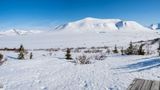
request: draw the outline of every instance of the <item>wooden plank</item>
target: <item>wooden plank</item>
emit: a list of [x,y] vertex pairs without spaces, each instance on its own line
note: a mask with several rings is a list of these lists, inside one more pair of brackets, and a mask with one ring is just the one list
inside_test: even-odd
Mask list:
[[137,79],[135,83],[132,87],[132,88],[129,89],[131,90],[141,90],[143,84],[145,80],[141,79]]
[[150,90],[160,90],[160,82],[158,81],[154,81],[152,84],[152,85]]
[[145,80],[145,81],[141,89],[142,90],[151,90],[151,88],[153,81],[151,80]]
[[130,90],[136,82],[136,81],[139,79],[135,78],[132,83],[131,83],[127,89],[128,90]]
[[160,90],[160,81],[147,80],[141,79],[134,79],[132,83],[131,83],[127,89],[128,90]]

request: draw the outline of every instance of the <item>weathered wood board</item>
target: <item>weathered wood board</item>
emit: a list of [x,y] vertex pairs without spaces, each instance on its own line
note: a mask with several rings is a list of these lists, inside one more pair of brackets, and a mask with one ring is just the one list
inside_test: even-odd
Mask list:
[[134,79],[132,83],[131,83],[127,89],[128,90],[160,90],[160,81],[147,80],[143,79],[136,79],[138,78]]

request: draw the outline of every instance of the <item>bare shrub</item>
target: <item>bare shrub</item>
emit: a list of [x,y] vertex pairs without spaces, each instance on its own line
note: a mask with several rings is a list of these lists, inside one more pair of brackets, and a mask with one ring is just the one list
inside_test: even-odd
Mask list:
[[89,49],[96,49],[96,47],[92,47]]
[[90,58],[85,55],[81,55],[77,57],[76,58],[77,63],[82,64],[90,64],[91,62],[90,63]]
[[103,46],[101,47],[97,47],[97,49],[108,49],[108,46]]
[[8,59],[3,60],[3,56],[4,55],[0,54],[0,65],[1,65]]
[[50,51],[56,52],[60,50],[60,48],[50,48],[45,50],[50,52],[52,52]]
[[65,52],[69,49],[71,50],[69,51],[73,51],[75,49],[73,48],[64,48],[60,50],[63,52]]
[[112,51],[108,48],[107,47],[106,53],[109,55],[111,52]]
[[89,50],[85,50],[84,53],[91,53],[91,50],[87,49]]
[[73,51],[75,53],[79,53],[88,48],[86,47],[76,47],[78,48],[74,48]]
[[106,55],[105,53],[103,53],[95,55],[94,59],[97,60],[105,60],[107,56]]
[[84,53],[102,53],[103,51],[104,50],[94,49],[87,49],[89,50],[85,50]]
[[88,47],[78,47],[78,49],[82,49],[80,50],[85,49]]
[[81,49],[76,48],[76,50],[75,48],[73,52],[76,53],[80,53],[81,51]]

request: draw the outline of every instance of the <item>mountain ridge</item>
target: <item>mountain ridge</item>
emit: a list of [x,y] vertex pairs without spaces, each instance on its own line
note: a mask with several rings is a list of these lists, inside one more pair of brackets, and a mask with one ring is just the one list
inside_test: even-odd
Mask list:
[[[70,33],[70,31],[96,31],[94,30],[99,31],[116,31],[120,30],[120,31],[122,30],[127,31],[125,30],[130,31],[137,31],[156,30],[160,29],[160,23],[150,25],[149,27],[146,27],[140,24],[135,21],[127,21],[119,19],[101,19],[97,18],[87,17],[88,18],[84,18],[76,21],[69,22],[65,24],[59,25],[52,30],[55,31],[65,31]],[[23,35],[34,34],[44,32],[46,31],[40,30],[27,30],[13,29],[9,29],[11,30],[1,31],[0,32],[1,37],[3,35]]]
[[54,29],[57,30],[118,30],[122,29],[133,30],[137,29],[135,30],[150,29],[146,27],[145,27],[142,25],[134,21],[124,21],[120,19],[101,19],[88,17],[80,20],[75,21],[60,25]]
[[0,35],[25,35],[32,34],[41,33],[43,31],[37,30],[25,30],[13,29],[9,29],[11,30],[1,31],[0,30]]

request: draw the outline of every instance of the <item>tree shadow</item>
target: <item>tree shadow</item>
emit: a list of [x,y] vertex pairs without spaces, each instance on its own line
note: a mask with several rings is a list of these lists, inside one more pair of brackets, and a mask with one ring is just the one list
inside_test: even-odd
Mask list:
[[132,64],[130,64],[126,66],[118,68],[115,69],[128,69],[133,70],[129,72],[137,72],[147,70],[154,68],[160,67],[160,58],[155,58],[153,59],[145,59],[147,60],[143,59],[143,61]]
[[17,57],[7,56],[7,58],[13,59],[17,59],[15,60],[19,59]]

